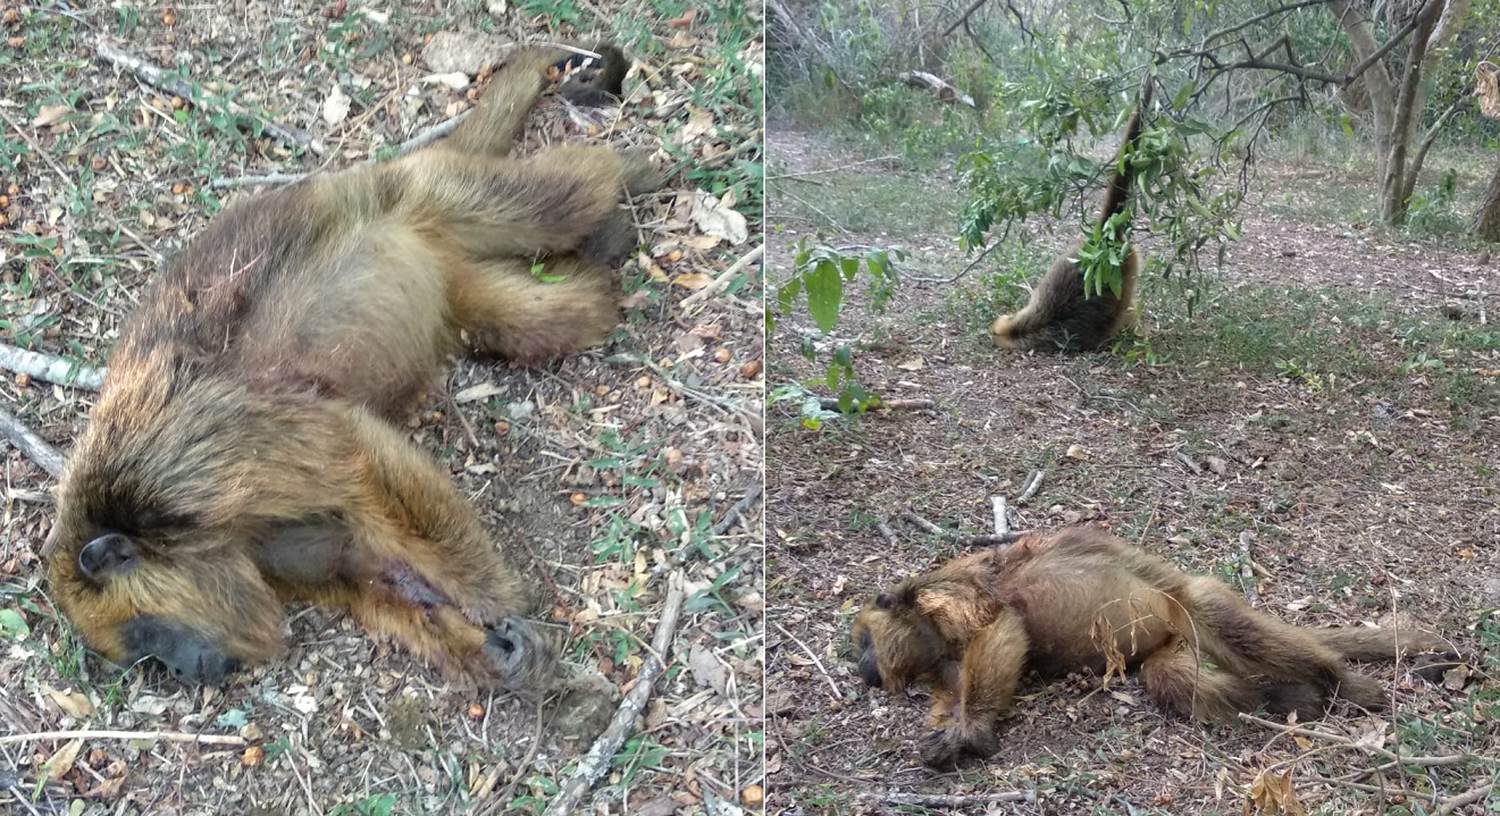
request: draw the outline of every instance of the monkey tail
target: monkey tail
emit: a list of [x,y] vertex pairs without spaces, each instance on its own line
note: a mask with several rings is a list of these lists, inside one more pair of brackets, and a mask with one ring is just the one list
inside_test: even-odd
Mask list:
[[1442,649],[1446,646],[1432,635],[1418,630],[1351,626],[1326,628],[1310,630],[1325,647],[1340,654],[1343,659],[1358,661],[1386,661],[1395,659],[1402,654]]
[[[1142,85],[1136,109],[1127,125],[1115,168],[1112,172],[1099,220],[1100,225],[1125,208],[1134,180],[1133,163],[1130,159],[1135,150],[1137,141],[1143,129],[1143,117],[1153,98],[1154,80],[1148,75]],[[1118,241],[1123,235],[1115,235]]]

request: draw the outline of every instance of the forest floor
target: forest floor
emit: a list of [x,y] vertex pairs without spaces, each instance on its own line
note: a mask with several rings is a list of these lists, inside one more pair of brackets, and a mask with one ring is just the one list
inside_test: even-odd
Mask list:
[[[1318,166],[1265,165],[1244,211],[1243,240],[1230,246],[1224,268],[1187,281],[1199,300],[1190,316],[1182,289],[1152,277],[1146,284],[1144,339],[1128,339],[1114,352],[1066,356],[998,351],[988,343],[987,321],[1025,302],[1018,267],[1032,280],[1073,238],[1072,228],[1038,232],[1007,256],[947,285],[914,283],[909,277],[949,277],[966,264],[954,237],[963,194],[952,172],[920,170],[772,123],[768,145],[768,280],[773,288],[791,274],[796,241],[908,249],[903,282],[878,310],[866,285],[855,283],[831,338],[821,338],[801,303],[781,315],[769,342],[768,575],[767,760],[775,814],[917,812],[890,794],[953,795],[943,810],[974,813],[1239,814],[1286,785],[1309,814],[1429,813],[1468,791],[1480,794],[1452,813],[1491,813],[1497,798],[1481,789],[1500,775],[1500,655],[1500,493],[1500,268],[1446,242],[1399,237],[1320,216],[1320,196],[1368,187],[1360,176]],[[927,693],[892,697],[860,683],[849,643],[849,623],[869,594],[957,555],[962,549],[901,520],[907,511],[964,534],[993,532],[991,496],[1008,497],[1013,528],[1051,532],[1069,524],[1098,524],[1189,571],[1218,576],[1278,617],[1303,625],[1398,621],[1435,628],[1475,659],[1472,676],[1430,686],[1399,665],[1366,667],[1389,684],[1395,708],[1374,716],[1340,707],[1315,726],[1334,737],[1300,736],[1257,725],[1198,725],[1155,710],[1134,679],[1102,689],[1096,677],[1028,683],[1002,727],[999,754],[940,775],[915,760]],[[798,353],[805,341],[822,353],[849,343],[860,382],[886,399],[932,399],[935,408],[823,419],[817,431],[800,422],[809,382],[824,373]],[[1428,760],[1378,774],[1385,750]],[[1017,502],[1021,484],[1034,469],[1046,475],[1034,499]],[[1012,791],[1035,793],[1035,803],[985,803],[983,796]],[[1138,226],[1137,238],[1150,255],[1154,238]]]
[[[603,346],[532,368],[462,361],[408,423],[413,441],[442,460],[513,562],[535,577],[553,623],[567,630],[572,689],[541,704],[455,685],[403,652],[370,640],[346,615],[291,605],[284,657],[212,689],[183,689],[150,660],[123,672],[87,653],[49,601],[40,552],[51,525],[50,476],[7,446],[0,545],[0,812],[38,814],[340,814],[541,812],[635,683],[663,614],[670,576],[682,575],[687,593],[664,674],[634,732],[587,803],[589,813],[733,813],[761,801],[763,636],[761,278],[752,262],[696,303],[683,304],[760,241],[762,23],[739,2],[680,3],[669,0],[534,3],[400,2],[373,12],[354,3],[239,1],[213,4],[1,4],[5,42],[0,43],[0,321],[4,342],[102,366],[122,320],[157,267],[231,198],[256,195],[255,186],[216,187],[240,176],[334,169],[390,154],[392,146],[470,106],[478,61],[498,56],[506,39],[570,38],[604,30],[638,59],[623,106],[589,110],[545,100],[534,115],[523,152],[569,139],[660,148],[672,171],[668,190],[634,201],[644,251],[625,265],[626,318]],[[85,425],[93,392],[8,375],[0,383],[0,402],[63,452]],[[183,100],[101,60],[103,42],[180,75],[194,86]],[[149,738],[39,739],[43,732],[80,729],[215,734],[215,746]],[[226,113],[215,91],[320,143],[320,155]],[[451,35],[489,38],[444,56],[426,49]]]

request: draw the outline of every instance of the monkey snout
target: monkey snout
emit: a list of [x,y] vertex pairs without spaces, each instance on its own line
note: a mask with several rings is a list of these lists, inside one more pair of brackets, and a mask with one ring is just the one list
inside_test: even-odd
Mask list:
[[505,687],[517,691],[544,691],[556,676],[558,663],[555,645],[534,623],[523,618],[512,617],[506,619],[488,631],[485,641],[485,650]]
[[873,653],[867,651],[861,657],[859,664],[859,673],[864,682],[871,688],[882,688],[883,679],[879,671],[877,662]]

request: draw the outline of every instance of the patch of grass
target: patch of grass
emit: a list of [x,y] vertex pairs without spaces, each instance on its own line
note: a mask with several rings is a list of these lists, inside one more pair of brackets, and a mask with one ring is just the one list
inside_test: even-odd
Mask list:
[[887,244],[900,244],[909,239],[927,238],[934,234],[948,234],[953,231],[957,215],[955,201],[918,174],[886,173],[879,174],[843,172],[826,174],[819,177],[827,185],[807,186],[790,181],[782,182],[778,188],[784,215],[819,225],[835,226],[856,234],[877,233],[888,237]]

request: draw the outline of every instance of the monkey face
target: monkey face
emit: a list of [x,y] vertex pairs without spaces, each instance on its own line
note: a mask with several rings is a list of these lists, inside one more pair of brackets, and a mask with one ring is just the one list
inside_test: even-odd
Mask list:
[[188,547],[176,542],[170,551],[156,543],[116,532],[103,532],[81,543],[64,544],[51,556],[49,575],[60,609],[71,618],[84,640],[106,658],[126,666],[151,656],[165,664],[174,677],[185,683],[217,685],[243,665],[271,658],[280,649],[280,604],[253,564],[233,546]]
[[937,629],[906,600],[898,587],[898,592],[883,592],[872,599],[857,615],[851,633],[858,658],[858,669],[861,679],[870,687],[901,691],[912,681],[928,678],[937,670],[943,656],[943,641]]

